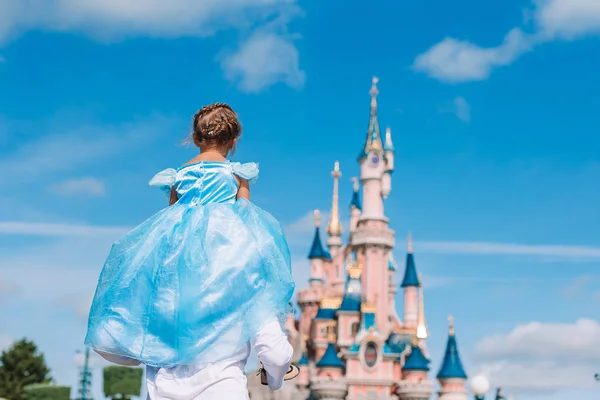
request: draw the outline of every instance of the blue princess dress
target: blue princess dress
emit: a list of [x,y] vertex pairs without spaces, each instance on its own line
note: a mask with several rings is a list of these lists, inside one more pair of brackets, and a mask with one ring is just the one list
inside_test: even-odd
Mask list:
[[149,183],[169,193],[174,186],[179,199],[175,204],[163,209],[135,228],[114,244],[102,270],[91,309],[85,343],[101,353],[140,360],[144,364],[157,367],[212,363],[225,359],[248,343],[263,325],[274,318],[285,319],[294,289],[289,250],[280,225],[273,216],[244,199],[236,200],[238,186],[235,175],[254,183],[258,176],[258,165],[253,163],[243,164],[226,162],[201,162],[159,172]]

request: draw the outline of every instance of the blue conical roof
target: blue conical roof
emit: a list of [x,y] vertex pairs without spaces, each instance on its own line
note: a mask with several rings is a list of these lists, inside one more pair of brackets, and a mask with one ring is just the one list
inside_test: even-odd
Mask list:
[[442,365],[436,378],[458,378],[467,379],[467,376],[462,365],[459,354],[456,340],[455,336],[452,331],[448,338],[446,349]]
[[401,287],[419,287],[420,284],[416,270],[414,259],[412,252],[407,253],[405,272]]
[[332,320],[335,319],[335,315],[338,309],[326,308],[324,308],[320,307],[314,319],[328,319]]
[[344,364],[339,358],[336,351],[333,343],[329,343],[329,344],[323,356],[316,365],[319,368],[337,368],[344,369]]
[[320,228],[316,227],[313,241],[308,257],[310,259],[324,259],[328,260],[331,259],[330,255],[324,248],[321,241],[320,234]]
[[353,193],[350,206],[351,208],[354,207],[359,210],[362,210],[362,207],[360,199],[359,193],[356,189]]
[[298,360],[298,365],[308,365],[308,360],[305,353],[303,353],[299,361]]
[[417,345],[412,345],[410,354],[403,365],[402,370],[415,371],[429,371],[429,365],[430,361],[426,358],[422,352],[421,348]]
[[356,312],[360,312],[362,300],[362,294],[361,279],[348,276],[344,296],[342,302],[338,311]]

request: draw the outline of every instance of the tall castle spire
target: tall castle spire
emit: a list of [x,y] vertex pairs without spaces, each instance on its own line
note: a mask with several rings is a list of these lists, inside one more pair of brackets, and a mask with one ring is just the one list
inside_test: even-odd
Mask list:
[[405,272],[401,287],[405,288],[408,287],[419,287],[420,285],[419,279],[417,273],[414,259],[413,250],[412,235],[409,233],[407,243],[407,254]]
[[452,316],[448,316],[449,328],[449,334],[445,353],[442,365],[437,376],[438,379],[462,379],[466,380],[467,376],[462,365],[460,358],[455,335],[454,320]]
[[319,210],[314,210],[315,224],[315,233],[310,251],[308,257],[310,259],[323,259],[327,260],[331,258],[327,251],[323,247],[320,236],[320,223],[321,219]]
[[337,160],[334,165],[334,170],[332,171],[333,183],[333,190],[332,203],[331,214],[329,222],[327,229],[327,233],[331,236],[337,237],[341,236],[342,230],[340,219],[339,208],[339,179],[342,175],[339,168],[339,163]]
[[365,145],[359,159],[364,158],[370,151],[374,150],[381,151],[383,148],[377,115],[377,97],[379,93],[377,86],[379,79],[373,76],[371,89],[369,93],[371,96],[371,106],[369,126]]

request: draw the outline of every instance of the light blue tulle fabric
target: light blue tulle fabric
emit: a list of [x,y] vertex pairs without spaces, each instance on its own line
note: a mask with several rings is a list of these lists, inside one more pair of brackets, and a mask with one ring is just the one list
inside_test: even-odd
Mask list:
[[212,363],[226,358],[246,344],[265,322],[274,317],[285,319],[294,289],[289,250],[281,226],[273,216],[244,199],[236,200],[238,186],[234,174],[253,183],[258,178],[258,165],[253,163],[243,164],[228,162],[202,162],[160,172],[149,183],[168,194],[173,186],[180,198],[177,203],[160,211],[135,228],[114,244],[102,270],[90,313],[85,343],[98,351],[137,359],[148,365],[159,367]]

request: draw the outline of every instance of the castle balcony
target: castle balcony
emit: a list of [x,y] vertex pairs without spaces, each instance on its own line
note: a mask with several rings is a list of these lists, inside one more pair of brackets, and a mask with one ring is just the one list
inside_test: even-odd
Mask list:
[[310,389],[315,398],[319,400],[345,400],[347,393],[347,384],[345,379],[334,379],[327,377],[314,377],[311,383]]
[[365,227],[361,226],[352,233],[351,242],[351,246],[366,245],[382,245],[391,248],[393,248],[395,244],[395,231],[388,229],[382,229],[371,227]]
[[434,391],[434,383],[428,380],[425,380],[418,382],[400,381],[398,384],[398,388],[396,392],[400,400],[429,400],[432,395]]

